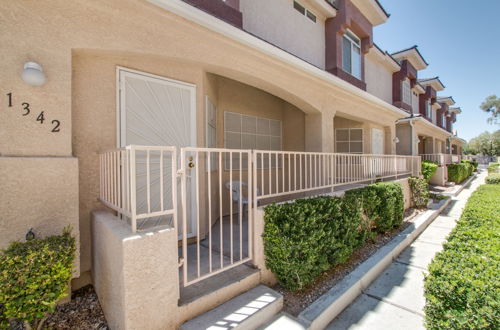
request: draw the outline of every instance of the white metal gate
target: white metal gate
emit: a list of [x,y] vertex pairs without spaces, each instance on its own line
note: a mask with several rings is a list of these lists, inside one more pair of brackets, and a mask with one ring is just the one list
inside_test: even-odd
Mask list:
[[[187,286],[226,270],[235,267],[251,260],[252,256],[252,159],[250,150],[185,147],[180,149],[180,168],[179,173],[181,177],[181,216],[179,220],[182,233],[181,265],[183,274],[181,284]],[[193,238],[188,238],[187,221],[189,212],[193,218],[195,231]],[[194,203],[187,203],[187,196],[193,196]]]

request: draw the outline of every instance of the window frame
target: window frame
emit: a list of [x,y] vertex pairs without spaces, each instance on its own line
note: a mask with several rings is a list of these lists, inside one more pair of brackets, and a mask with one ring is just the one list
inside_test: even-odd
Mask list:
[[[293,8],[302,15],[309,19],[311,22],[316,23],[317,21],[317,15],[300,2],[296,0],[293,0]],[[297,8],[298,5],[301,9]]]
[[[246,114],[228,111],[224,111],[223,125],[224,143],[224,148],[229,149],[248,149],[253,150],[276,151],[283,151],[283,120],[274,119]],[[243,127],[243,121],[244,117],[254,118],[257,124],[259,119],[269,121],[269,134],[261,134],[257,132],[257,125],[255,133],[244,132]],[[227,114],[240,116],[240,132],[232,131],[227,129]],[[239,134],[240,140],[240,148],[231,148],[227,146],[228,140],[227,133],[235,134]],[[247,135],[251,135],[255,136],[255,148],[252,149],[248,148],[242,148],[243,142],[243,134]],[[257,136],[265,136],[269,137],[269,148],[267,149],[257,148]],[[279,122],[280,126],[280,130],[279,135],[273,135],[271,131],[271,121]],[[272,138],[280,138],[280,144],[278,149],[272,149]],[[271,159],[271,168],[281,168],[281,158],[279,158],[277,164],[275,159]],[[257,167],[260,169],[269,169],[269,163],[264,161],[264,167],[262,168],[260,159],[259,157]],[[229,164],[229,157],[225,155],[224,167],[226,171],[230,171]],[[246,163],[242,163],[242,169],[247,171]],[[239,167],[235,168],[233,167],[232,171],[238,171]]]
[[[336,128],[335,131],[335,152],[338,153],[359,154],[363,154],[364,148],[364,128],[354,127],[352,128]],[[348,140],[339,140],[337,136],[337,131],[348,131]],[[354,131],[352,130],[357,130],[361,131],[361,139],[359,140],[352,140],[351,137],[351,131]],[[338,149],[338,143],[348,143],[348,152],[339,152]],[[359,152],[351,151],[351,143],[361,143],[361,151]]]
[[427,118],[432,120],[432,110],[430,102],[430,100],[426,100],[425,105],[425,110],[426,116]]
[[[354,33],[350,30],[346,28],[346,32],[341,36],[349,41],[350,47],[349,52],[350,56],[349,61],[350,59],[350,71],[346,70],[344,63],[345,60],[344,55],[344,42],[342,42],[342,70],[347,73],[359,80],[363,79],[362,78],[362,60],[361,43],[361,39]],[[354,66],[353,56],[354,52],[354,48],[357,48],[359,52],[359,65],[357,65],[359,70],[359,76],[356,75],[353,70]]]
[[405,79],[401,81],[401,101],[406,104],[412,106],[412,96],[411,83],[410,79],[406,77]]

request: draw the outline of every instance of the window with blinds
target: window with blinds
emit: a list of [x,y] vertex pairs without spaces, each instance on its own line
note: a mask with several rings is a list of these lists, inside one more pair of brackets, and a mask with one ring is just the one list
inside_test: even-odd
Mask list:
[[[224,112],[224,142],[225,148],[232,149],[245,149],[268,150],[282,150],[282,121],[230,112]],[[236,154],[233,158],[233,168],[239,168],[239,163],[236,159]],[[226,159],[226,169],[230,168]],[[242,164],[245,169],[247,164]]]
[[336,152],[341,153],[356,153],[360,154],[363,153],[363,128],[339,128],[335,130],[335,136]]
[[402,102],[406,103],[404,104],[412,105],[412,94],[411,90],[410,81],[409,79],[404,79],[401,84]]

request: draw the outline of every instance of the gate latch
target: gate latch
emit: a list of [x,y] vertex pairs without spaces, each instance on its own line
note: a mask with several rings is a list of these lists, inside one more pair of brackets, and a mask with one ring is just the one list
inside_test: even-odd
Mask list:
[[189,157],[188,159],[189,163],[188,161],[188,167],[190,168],[194,168],[195,166],[194,162],[193,161],[193,157]]

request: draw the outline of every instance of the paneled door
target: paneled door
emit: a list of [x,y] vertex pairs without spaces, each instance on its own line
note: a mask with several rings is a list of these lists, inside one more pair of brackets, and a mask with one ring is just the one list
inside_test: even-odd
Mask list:
[[[119,124],[118,139],[120,148],[131,145],[191,147],[196,145],[196,86],[191,84],[125,68],[117,67],[118,83],[118,120]],[[137,208],[139,212],[146,212],[146,199],[145,192],[148,184],[151,202],[149,206],[153,212],[161,203],[159,195],[160,180],[162,180],[164,189],[167,193],[164,197],[164,203],[172,203],[172,184],[170,176],[159,177],[161,163],[164,168],[163,173],[170,173],[171,160],[160,160],[160,154],[145,154],[136,155],[137,171]],[[188,221],[188,235],[192,236],[195,231],[192,221]],[[147,220],[154,225],[158,225],[159,221],[165,221],[169,219],[157,219]],[[146,175],[146,165],[148,160],[151,170],[149,176]],[[188,196],[186,204],[190,205],[192,199]],[[149,224],[144,223],[142,227],[147,228]],[[184,220],[179,217],[179,222]],[[188,219],[192,218],[188,214]]]

